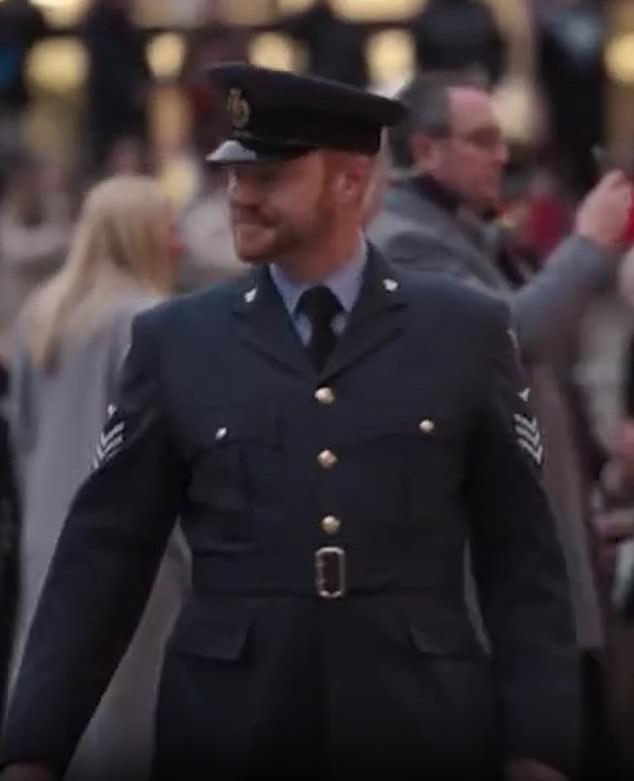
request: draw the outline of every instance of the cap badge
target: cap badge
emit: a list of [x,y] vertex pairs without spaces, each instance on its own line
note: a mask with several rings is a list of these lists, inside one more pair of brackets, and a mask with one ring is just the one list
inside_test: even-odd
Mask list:
[[248,124],[251,114],[251,107],[243,95],[242,90],[238,88],[233,88],[229,90],[226,106],[228,114],[233,125],[237,129],[242,129]]

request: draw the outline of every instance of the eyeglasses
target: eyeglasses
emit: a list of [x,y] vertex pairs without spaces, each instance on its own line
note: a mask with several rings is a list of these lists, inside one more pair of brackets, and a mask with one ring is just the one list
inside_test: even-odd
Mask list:
[[500,129],[496,127],[482,127],[464,134],[454,133],[449,134],[447,137],[462,141],[485,150],[497,149],[506,144],[503,134]]

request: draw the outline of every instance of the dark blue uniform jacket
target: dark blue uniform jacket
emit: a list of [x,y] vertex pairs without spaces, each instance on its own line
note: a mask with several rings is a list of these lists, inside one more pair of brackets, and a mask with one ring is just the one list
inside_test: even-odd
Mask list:
[[[569,770],[577,751],[578,683],[566,576],[539,475],[543,451],[514,349],[506,305],[452,281],[397,272],[371,251],[360,297],[323,373],[314,371],[266,269],[159,307],[137,317],[118,395],[100,442],[97,467],[75,498],[46,583],[13,702],[2,760],[40,761],[61,773],[136,626],[175,519],[179,518],[193,554],[192,588],[167,649],[157,715],[156,777],[164,780],[263,778],[269,769],[279,778],[491,778],[505,756],[532,757]],[[491,652],[480,646],[464,603],[464,547],[468,539]]]

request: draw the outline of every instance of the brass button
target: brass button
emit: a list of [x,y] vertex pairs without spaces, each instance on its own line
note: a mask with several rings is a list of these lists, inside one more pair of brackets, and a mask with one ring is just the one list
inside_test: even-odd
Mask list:
[[321,466],[325,469],[329,469],[335,466],[338,461],[337,456],[331,450],[327,449],[318,454],[318,461]]
[[435,428],[435,425],[433,421],[429,419],[423,419],[419,424],[419,428],[423,434],[429,434],[433,432]]
[[332,515],[328,515],[323,518],[321,522],[321,527],[324,532],[329,535],[333,535],[337,533],[341,526],[341,521],[336,517]]
[[335,401],[335,395],[333,390],[329,387],[324,386],[317,389],[314,395],[316,400],[323,405],[332,405]]

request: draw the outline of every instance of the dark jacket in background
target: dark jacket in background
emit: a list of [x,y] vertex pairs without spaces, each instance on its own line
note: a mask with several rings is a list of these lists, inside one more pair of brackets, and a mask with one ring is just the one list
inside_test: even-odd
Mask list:
[[143,141],[146,136],[146,94],[149,72],[142,35],[126,12],[98,1],[88,13],[83,26],[83,41],[87,49],[89,60],[89,72],[87,89],[88,105],[88,123],[95,162],[99,165],[103,163],[115,143],[123,138],[132,138]]
[[27,58],[34,44],[46,34],[47,26],[42,12],[28,0],[4,0],[0,5],[0,115],[3,110],[15,112],[21,111],[25,106],[29,98],[24,69]]
[[502,74],[505,66],[505,45],[493,12],[479,0],[431,0],[415,20],[413,26],[418,67],[424,70],[459,70],[475,67],[481,68],[492,82],[496,82]]
[[328,3],[317,3],[308,10],[286,20],[283,24],[284,29],[306,47],[309,62],[308,67],[309,72],[315,75],[362,87],[367,85],[369,78],[365,54],[365,33],[360,27],[349,22],[334,13]]
[[592,151],[594,146],[602,143],[604,136],[604,106],[607,82],[604,60],[604,44],[608,33],[604,6],[610,5],[592,0],[578,0],[574,3],[536,0],[536,48],[538,73],[546,99],[555,145],[553,161],[557,166],[558,172],[575,193],[582,194],[595,184],[597,176],[596,166]]

